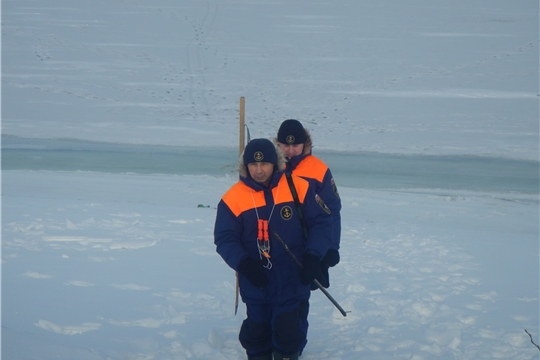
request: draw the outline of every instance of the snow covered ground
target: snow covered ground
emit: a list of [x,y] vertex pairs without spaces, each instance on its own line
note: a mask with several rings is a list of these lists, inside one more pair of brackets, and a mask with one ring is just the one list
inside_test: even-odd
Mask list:
[[497,1],[316,1],[192,1],[180,0],[2,1],[2,359],[241,359],[245,356],[236,338],[245,307],[234,316],[234,274],[215,252],[212,235],[216,203],[237,178],[238,97],[246,96],[246,119],[253,137],[273,137],[282,119],[298,118],[312,131],[316,150],[333,168],[343,202],[342,261],[332,272],[330,292],[349,313],[344,318],[319,291],[312,294],[309,342],[302,359],[535,359],[539,353],[524,329],[539,343],[539,256],[538,3]]

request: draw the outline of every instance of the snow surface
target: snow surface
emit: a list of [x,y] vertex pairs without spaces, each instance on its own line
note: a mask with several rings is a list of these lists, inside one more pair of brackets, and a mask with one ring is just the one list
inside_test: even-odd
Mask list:
[[3,1],[2,6],[2,353],[3,359],[245,359],[237,338],[245,307],[234,316],[234,274],[215,252],[212,235],[217,202],[238,177],[234,170],[238,144],[238,106],[241,95],[246,97],[246,119],[252,137],[273,137],[282,119],[299,118],[315,139],[315,150],[333,169],[343,202],[342,262],[331,271],[331,293],[349,313],[344,318],[320,292],[312,293],[309,342],[301,359],[534,359],[539,353],[524,329],[539,343],[539,193],[538,2],[387,0],[287,1],[100,0],[90,1],[47,0]]

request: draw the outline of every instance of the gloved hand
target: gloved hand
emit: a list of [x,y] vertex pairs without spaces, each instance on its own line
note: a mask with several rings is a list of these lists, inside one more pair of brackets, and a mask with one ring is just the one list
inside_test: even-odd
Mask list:
[[311,283],[320,273],[320,266],[321,260],[318,256],[311,254],[306,254],[304,257],[302,262],[303,268],[300,272],[299,276],[302,284],[307,285]]
[[327,264],[330,268],[338,264],[340,260],[340,255],[338,250],[330,249],[329,249],[325,255],[323,259],[323,262]]
[[[320,272],[316,279],[320,284],[322,286],[327,289],[330,285],[329,280],[329,273],[328,269],[329,269],[328,265],[323,261],[321,261]],[[311,284],[311,290],[317,290],[320,288],[313,281]]]
[[238,271],[245,276],[252,285],[258,288],[265,288],[268,284],[269,281],[267,276],[263,267],[263,260],[256,260],[247,257],[242,259],[239,265]]

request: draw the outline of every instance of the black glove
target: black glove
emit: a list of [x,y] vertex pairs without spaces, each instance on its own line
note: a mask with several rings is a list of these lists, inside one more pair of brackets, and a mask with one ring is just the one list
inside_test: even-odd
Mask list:
[[300,279],[302,284],[307,285],[311,283],[320,273],[320,266],[321,260],[318,256],[311,254],[306,254],[304,257],[302,262],[303,268],[300,272]]
[[332,267],[338,264],[340,260],[340,255],[338,250],[330,249],[329,249],[323,259],[323,262],[327,264],[330,267]]
[[267,276],[263,267],[263,260],[256,260],[247,257],[242,259],[239,265],[238,271],[246,277],[251,284],[258,288],[265,288],[268,284],[269,281]]
[[[329,273],[328,269],[329,269],[328,265],[323,261],[322,260],[320,268],[320,272],[316,279],[320,284],[322,286],[327,289],[330,285],[329,280]],[[311,284],[311,290],[315,290],[319,289],[318,285],[313,282]]]

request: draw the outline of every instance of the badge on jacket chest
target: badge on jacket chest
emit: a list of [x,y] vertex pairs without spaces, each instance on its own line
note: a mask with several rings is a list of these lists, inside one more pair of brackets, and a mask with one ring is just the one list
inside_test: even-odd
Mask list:
[[290,220],[292,217],[293,213],[291,207],[287,206],[284,206],[281,210],[281,217],[285,220]]

